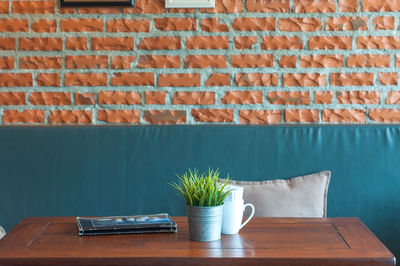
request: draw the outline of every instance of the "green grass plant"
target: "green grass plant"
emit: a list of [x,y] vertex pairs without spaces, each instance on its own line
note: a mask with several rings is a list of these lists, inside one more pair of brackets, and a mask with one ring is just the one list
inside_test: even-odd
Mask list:
[[222,205],[224,200],[230,191],[226,189],[227,182],[229,178],[229,176],[224,183],[220,183],[219,180],[220,171],[218,170],[209,169],[205,172],[200,174],[197,169],[192,170],[190,169],[182,175],[177,174],[178,182],[169,183],[172,187],[176,189],[179,193],[185,199],[186,205],[192,206],[209,207],[214,206],[218,206]]

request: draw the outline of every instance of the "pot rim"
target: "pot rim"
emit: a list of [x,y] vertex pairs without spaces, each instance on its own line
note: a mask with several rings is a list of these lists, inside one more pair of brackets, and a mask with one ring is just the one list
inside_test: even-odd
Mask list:
[[186,205],[186,207],[195,208],[203,209],[210,208],[216,208],[223,207],[224,204],[220,204],[222,205],[214,206],[198,206]]

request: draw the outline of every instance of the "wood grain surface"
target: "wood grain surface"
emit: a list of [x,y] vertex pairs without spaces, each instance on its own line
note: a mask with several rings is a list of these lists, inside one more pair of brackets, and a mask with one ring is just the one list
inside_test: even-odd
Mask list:
[[50,217],[48,218],[26,218],[11,230],[0,242],[0,264],[9,266],[18,265],[89,265],[93,266],[102,265],[213,265],[305,265],[366,265],[395,265],[395,258],[391,253],[358,218],[331,218],[325,219],[311,218],[255,218],[236,235],[222,235],[221,240],[209,242],[197,242],[189,240],[186,217],[172,217],[178,223],[178,233],[112,235],[100,236],[79,236],[75,217]]

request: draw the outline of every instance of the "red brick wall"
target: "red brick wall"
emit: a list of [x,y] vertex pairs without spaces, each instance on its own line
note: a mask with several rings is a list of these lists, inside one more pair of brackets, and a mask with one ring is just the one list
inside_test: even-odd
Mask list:
[[210,123],[257,124],[290,123],[355,123],[400,122],[400,91],[398,85],[398,67],[400,67],[399,0],[217,0],[215,9],[165,9],[163,0],[136,0],[136,6],[128,8],[58,8],[58,1],[26,1],[0,1],[0,124],[89,124],[129,123],[140,124],[177,123],[187,124]]

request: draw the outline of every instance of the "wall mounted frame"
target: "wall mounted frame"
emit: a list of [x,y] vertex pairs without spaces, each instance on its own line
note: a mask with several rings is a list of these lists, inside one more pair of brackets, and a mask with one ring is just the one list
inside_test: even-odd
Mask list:
[[60,0],[60,3],[61,7],[74,7],[85,6],[89,7],[108,6],[134,6],[136,0],[87,0]]
[[168,8],[214,8],[215,6],[215,0],[165,0],[165,7]]

